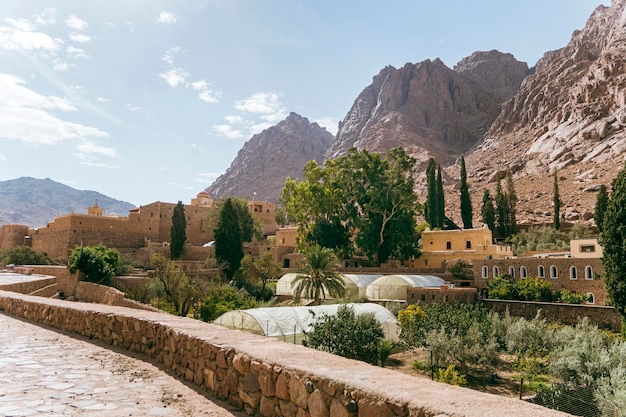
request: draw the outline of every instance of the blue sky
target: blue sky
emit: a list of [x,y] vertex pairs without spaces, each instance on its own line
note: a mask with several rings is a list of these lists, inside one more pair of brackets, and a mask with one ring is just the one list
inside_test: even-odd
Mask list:
[[360,92],[383,67],[439,58],[450,67],[473,52],[494,49],[509,53],[533,66],[544,52],[566,46],[574,30],[582,29],[596,6],[611,3],[599,0],[449,1],[395,0],[379,1],[175,0],[1,0],[0,5],[0,181],[26,176],[52,179],[79,189],[95,190],[140,206],[154,201],[187,202],[228,168],[239,150],[252,135],[284,119],[292,110],[334,132]]

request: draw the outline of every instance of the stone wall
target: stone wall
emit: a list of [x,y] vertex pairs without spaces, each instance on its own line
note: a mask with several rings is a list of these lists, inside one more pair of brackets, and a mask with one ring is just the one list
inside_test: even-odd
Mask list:
[[503,314],[507,309],[512,316],[523,317],[530,319],[534,318],[539,310],[541,310],[541,316],[550,321],[566,324],[575,325],[580,318],[587,317],[591,323],[595,324],[600,328],[610,329],[616,332],[620,332],[621,328],[621,319],[619,313],[612,307],[602,306],[580,305],[520,301],[496,300],[487,299],[481,301],[485,306]]
[[505,417],[510,416],[563,417],[567,414],[547,409],[512,398],[502,397],[438,383],[307,348],[190,319],[160,313],[34,297],[0,291],[0,311],[92,338],[150,356],[180,377],[216,395],[252,415],[295,417],[434,417]]
[[76,286],[73,297],[77,300],[107,305],[124,307],[150,311],[158,311],[158,309],[146,304],[141,303],[131,299],[128,299],[124,293],[112,287],[100,285],[93,283],[83,281],[79,281]]
[[26,244],[25,238],[28,234],[28,226],[16,224],[8,224],[0,227],[0,249],[9,249],[16,246],[20,246]]
[[0,290],[14,292],[24,294],[30,294],[45,287],[47,287],[56,284],[56,278],[43,276],[39,279],[36,279],[8,284],[4,284],[0,285]]

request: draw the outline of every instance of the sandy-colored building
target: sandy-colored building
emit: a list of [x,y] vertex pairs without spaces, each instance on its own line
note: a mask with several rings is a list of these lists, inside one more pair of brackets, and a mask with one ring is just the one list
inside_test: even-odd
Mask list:
[[510,246],[493,244],[492,232],[487,226],[476,229],[452,230],[427,230],[422,233],[422,249],[421,256],[411,262],[411,266],[417,268],[440,268],[448,262],[459,259],[472,263],[476,260],[489,259],[501,259],[513,256],[512,250]]

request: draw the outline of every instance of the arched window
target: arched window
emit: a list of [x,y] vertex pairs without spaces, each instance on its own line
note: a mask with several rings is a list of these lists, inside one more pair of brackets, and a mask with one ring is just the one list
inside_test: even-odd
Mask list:
[[545,278],[545,269],[543,265],[539,265],[538,268],[538,277],[541,278]]
[[493,269],[493,276],[494,278],[499,276],[500,275],[500,271],[498,266],[494,266]]
[[550,278],[555,279],[559,278],[558,277],[558,270],[556,266],[552,265],[551,267],[550,265]]
[[520,278],[522,279],[526,279],[527,277],[527,268],[525,266],[521,266],[520,269]]
[[509,275],[513,278],[515,278],[515,267],[511,266],[509,268]]
[[586,266],[585,269],[585,279],[591,280],[592,278],[593,280],[593,268],[590,266]]
[[488,268],[485,264],[482,268],[482,277],[483,279],[487,279],[488,277]]
[[587,293],[588,299],[587,304],[595,304],[595,298],[593,293]]
[[577,270],[576,266],[571,266],[570,269],[570,279],[575,280],[577,279]]

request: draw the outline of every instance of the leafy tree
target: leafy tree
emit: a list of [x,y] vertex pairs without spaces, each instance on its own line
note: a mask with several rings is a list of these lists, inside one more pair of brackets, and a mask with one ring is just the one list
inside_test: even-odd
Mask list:
[[7,265],[11,264],[16,265],[48,265],[51,263],[48,255],[44,252],[40,252],[34,251],[30,246],[15,246],[9,249],[0,252],[0,265]]
[[173,211],[172,220],[172,225],[170,231],[170,259],[174,260],[179,259],[182,254],[186,237],[186,225],[185,210],[182,201],[179,200]]
[[612,185],[612,192],[604,216],[600,238],[603,249],[602,261],[605,272],[605,284],[611,303],[620,314],[622,318],[622,333],[626,333],[626,328],[624,324],[626,320],[626,200],[626,167],[619,172]]
[[511,169],[508,166],[505,172],[506,192],[506,196],[508,211],[508,228],[506,236],[507,237],[511,236],[517,232],[516,212],[517,196],[514,187],[514,183]]
[[419,346],[421,341],[418,339],[423,335],[417,330],[420,328],[419,323],[425,316],[425,313],[419,305],[411,304],[406,308],[399,311],[397,315],[401,330],[401,338],[410,346]]
[[514,278],[507,274],[504,274],[487,281],[487,286],[489,293],[489,297],[494,299],[515,300],[519,299],[519,288]]
[[307,242],[310,244],[316,244],[331,249],[337,253],[339,257],[348,258],[352,252],[352,244],[350,232],[347,226],[337,219],[336,218],[331,220],[321,219],[314,223],[311,228],[306,237]]
[[108,248],[101,244],[93,247],[76,247],[71,253],[69,259],[69,269],[72,274],[79,270],[84,274],[87,281],[99,284],[110,285],[111,279],[116,273],[119,261],[119,253],[117,250]]
[[373,364],[380,364],[380,358],[379,347],[384,337],[382,327],[373,313],[368,313],[356,315],[353,309],[346,305],[341,305],[338,310],[336,315],[323,314],[316,319],[312,329],[307,335],[304,345],[348,358],[360,360]]
[[481,210],[481,214],[483,223],[487,225],[490,230],[495,233],[496,229],[495,228],[495,211],[494,207],[493,200],[490,195],[489,190],[486,189],[483,196]]
[[151,256],[150,261],[151,265],[154,269],[151,275],[153,287],[158,296],[164,295],[167,304],[171,305],[170,309],[174,314],[185,317],[191,312],[196,302],[200,300],[202,296],[203,290],[199,282],[187,275],[181,268],[174,265],[174,263],[161,255],[156,253]]
[[199,311],[200,318],[205,322],[214,320],[226,312],[234,310],[255,308],[257,305],[256,301],[243,289],[239,289],[229,285],[224,285],[209,289],[200,306]]
[[472,229],[473,227],[472,221],[473,215],[471,198],[469,192],[469,188],[467,182],[467,175],[465,161],[463,157],[461,157],[461,169],[460,176],[461,180],[460,189],[460,204],[461,216],[463,224],[463,229]]
[[571,291],[567,289],[562,289],[559,294],[559,300],[564,303],[571,304],[582,304],[585,302],[589,301],[589,296],[586,294],[576,293]]
[[243,279],[253,284],[260,282],[261,284],[261,294],[265,293],[266,286],[268,282],[279,277],[281,273],[281,269],[274,260],[274,256],[272,252],[264,252],[259,258],[255,260],[249,255],[245,255],[241,262],[241,274]]
[[441,165],[438,165],[437,169],[436,190],[436,219],[437,225],[436,227],[440,228],[444,228],[445,210],[445,199],[443,186]]
[[434,159],[430,157],[426,172],[427,182],[427,193],[426,202],[424,210],[426,222],[434,229],[438,223],[437,218],[438,211],[437,208],[437,186],[435,173],[436,171],[436,165]]
[[536,301],[547,302],[552,301],[553,295],[550,282],[537,277],[530,277],[517,281],[519,299],[527,301]]
[[318,303],[328,295],[334,298],[340,298],[344,296],[345,292],[345,284],[340,273],[336,272],[338,265],[337,260],[332,250],[315,245],[306,249],[304,253],[306,261],[305,265],[300,271],[292,283],[296,297],[303,297],[313,299]]
[[603,223],[609,200],[609,197],[607,192],[607,188],[604,184],[600,186],[597,196],[595,207],[595,221],[599,232],[603,232]]
[[241,204],[231,198],[227,198],[219,209],[219,218],[214,232],[215,244],[215,254],[217,261],[225,265],[224,271],[228,280],[232,280],[235,274],[239,269],[244,256],[243,243],[252,240],[254,228],[254,221],[247,207],[243,209]]
[[553,197],[553,204],[554,208],[553,223],[555,230],[560,230],[560,209],[561,203],[559,191],[557,170],[554,173]]

